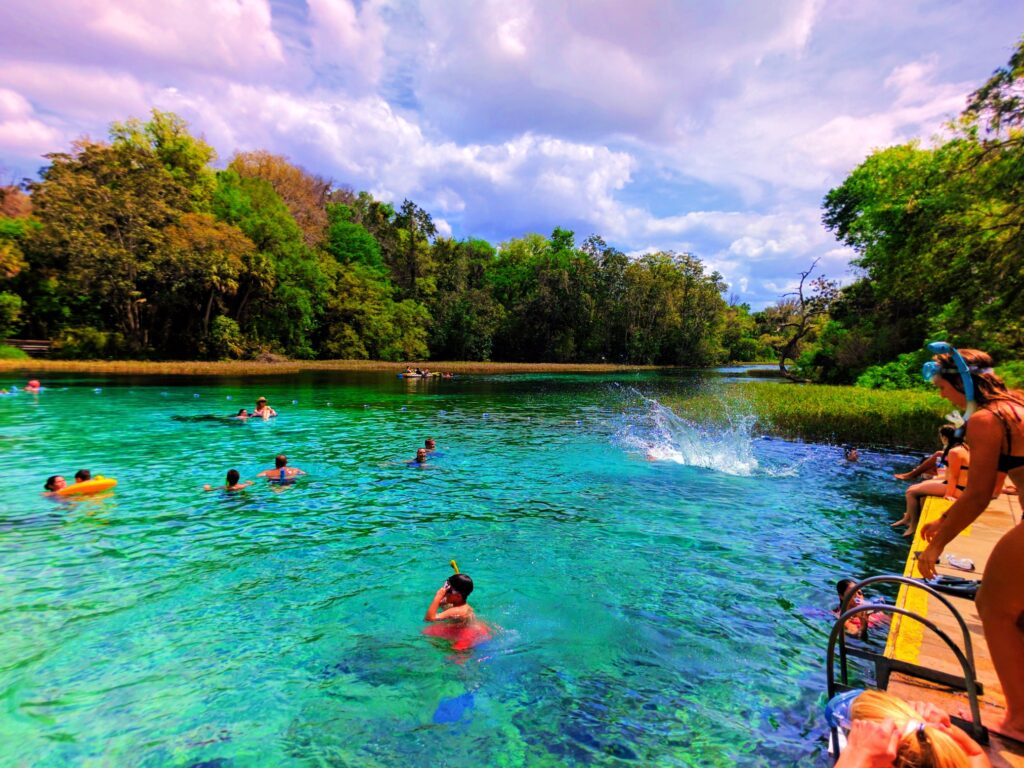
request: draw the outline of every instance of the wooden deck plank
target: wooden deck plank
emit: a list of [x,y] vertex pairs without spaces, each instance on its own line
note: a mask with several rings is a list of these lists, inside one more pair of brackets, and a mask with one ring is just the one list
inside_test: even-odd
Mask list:
[[[993,501],[977,520],[949,544],[937,569],[938,573],[978,579],[983,577],[989,554],[1001,537],[1022,519],[1018,497],[1004,494]],[[959,676],[963,672],[953,653],[940,638],[929,631],[919,621],[895,615],[890,627],[885,653],[887,657]],[[974,601],[950,596],[951,601],[965,621],[974,649],[976,675],[986,691],[980,700],[982,722],[990,728],[1005,712],[1005,699],[993,666]],[[930,701],[955,714],[969,712],[966,694],[904,675],[893,673],[887,689],[903,698]],[[902,585],[895,604],[928,618],[960,644],[962,633],[954,617],[943,604],[922,590]],[[988,753],[995,767],[1024,768],[1024,744],[1000,738],[994,734]],[[937,497],[930,497],[924,502],[920,525],[939,518],[952,503]],[[914,554],[928,545],[917,532],[910,548],[903,575],[913,578],[922,578]],[[949,567],[948,555],[972,560],[976,569],[968,572]]]

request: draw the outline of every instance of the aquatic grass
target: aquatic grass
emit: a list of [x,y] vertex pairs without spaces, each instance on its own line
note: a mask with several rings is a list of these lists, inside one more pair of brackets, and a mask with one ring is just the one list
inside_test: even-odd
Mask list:
[[757,419],[754,428],[757,433],[806,441],[920,449],[930,449],[937,443],[936,432],[952,406],[933,392],[870,390],[856,387],[757,382],[731,384],[725,391],[700,390],[691,395],[676,395],[665,398],[663,402],[685,418],[725,423],[738,414],[751,413]]
[[0,372],[67,373],[137,375],[236,376],[276,375],[320,371],[371,372],[403,372],[407,366],[426,368],[432,371],[471,374],[540,373],[605,373],[622,371],[657,370],[660,366],[596,364],[511,363],[495,362],[439,361],[398,363],[366,360],[274,361],[162,361],[48,360],[38,359],[0,360]]
[[28,355],[19,348],[4,344],[0,344],[0,361],[12,361],[26,360],[30,359]]

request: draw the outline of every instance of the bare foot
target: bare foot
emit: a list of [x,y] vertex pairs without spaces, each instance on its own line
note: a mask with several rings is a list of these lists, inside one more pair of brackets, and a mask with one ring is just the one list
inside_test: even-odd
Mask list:
[[912,538],[915,534],[916,532],[914,528],[908,527],[908,529],[904,532],[903,537],[908,538]]
[[894,479],[903,480],[910,480],[910,473],[898,473],[894,475]]
[[909,525],[909,519],[904,518],[890,524],[890,526],[895,528],[900,526]]
[[1003,737],[1024,743],[1024,722],[1019,719],[1011,723],[1007,717],[991,726],[991,729]]

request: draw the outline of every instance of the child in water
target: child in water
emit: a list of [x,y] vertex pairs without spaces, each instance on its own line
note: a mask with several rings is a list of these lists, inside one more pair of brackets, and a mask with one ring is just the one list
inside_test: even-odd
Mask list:
[[[253,481],[247,481],[243,483],[239,482],[240,478],[240,474],[237,469],[232,469],[227,472],[225,485],[217,488],[218,489],[228,491],[236,491],[241,490],[248,486],[253,485]],[[208,484],[204,486],[204,491],[216,490]]]
[[475,612],[468,603],[468,598],[474,587],[471,577],[463,573],[458,573],[449,577],[441,588],[437,590],[424,618],[428,622],[441,622],[425,629],[423,633],[431,636],[444,638],[451,641],[453,650],[460,651],[467,650],[491,637],[491,632],[485,623],[476,619]]

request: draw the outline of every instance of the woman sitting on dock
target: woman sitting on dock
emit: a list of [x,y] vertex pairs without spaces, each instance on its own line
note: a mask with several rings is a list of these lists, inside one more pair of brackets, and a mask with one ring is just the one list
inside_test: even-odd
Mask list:
[[910,486],[905,493],[906,506],[904,516],[890,525],[894,527],[907,525],[904,536],[913,537],[916,531],[923,498],[929,496],[943,497],[955,500],[966,489],[969,471],[969,450],[963,443],[963,436],[957,436],[954,428],[952,435],[948,436],[940,430],[940,436],[944,445],[944,451],[938,463],[945,464],[947,468],[944,479],[937,479],[926,481]]
[[[970,416],[971,407],[967,408],[966,440],[971,447],[971,477],[966,489],[941,518],[922,527],[922,536],[931,543],[918,556],[918,568],[926,579],[934,576],[936,564],[944,548],[985,510],[989,503],[999,472],[1007,472],[1017,489],[1024,487],[1024,393],[1010,390],[992,370],[993,361],[987,353],[971,349],[955,350],[943,344],[944,352],[925,365],[922,374],[938,386],[940,394],[960,408],[974,406],[978,410]],[[1024,741],[1024,593],[1019,570],[1024,559],[1024,525],[1015,525],[992,549],[985,567],[984,579],[976,600],[988,647],[1006,699],[1006,716],[993,730],[1017,740]]]

